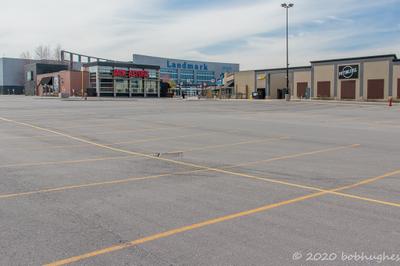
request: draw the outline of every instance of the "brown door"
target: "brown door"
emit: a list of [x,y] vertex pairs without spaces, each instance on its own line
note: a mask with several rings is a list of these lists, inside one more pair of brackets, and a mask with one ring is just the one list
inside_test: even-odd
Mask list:
[[297,97],[300,98],[304,98],[306,93],[306,90],[308,86],[308,83],[306,82],[301,82],[297,83]]
[[368,80],[368,91],[367,98],[370,99],[384,99],[384,80],[382,79],[370,79],[372,80]]
[[397,98],[400,99],[400,79],[398,79],[397,84]]
[[317,97],[323,97],[327,98],[330,97],[330,81],[325,81],[321,82],[318,82],[317,87]]
[[341,99],[356,99],[356,81],[354,80],[349,80],[347,81],[342,81],[341,84]]

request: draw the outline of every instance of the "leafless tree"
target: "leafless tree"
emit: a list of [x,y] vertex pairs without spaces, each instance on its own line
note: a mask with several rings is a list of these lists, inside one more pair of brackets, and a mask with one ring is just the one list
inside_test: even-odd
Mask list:
[[59,44],[54,48],[53,53],[53,57],[52,59],[56,61],[61,61],[61,54],[62,48],[60,44]]
[[20,58],[28,60],[31,60],[32,59],[32,55],[31,55],[30,51],[25,51],[21,53]]
[[50,46],[47,46],[41,45],[37,47],[36,47],[34,51],[35,55],[35,58],[39,60],[51,60],[50,49],[51,51]]

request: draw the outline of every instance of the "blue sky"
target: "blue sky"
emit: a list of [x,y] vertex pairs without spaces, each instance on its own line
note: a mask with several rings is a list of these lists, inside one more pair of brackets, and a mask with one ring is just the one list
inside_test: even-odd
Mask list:
[[[280,7],[281,1],[271,0],[255,0],[251,1],[235,0],[140,0],[59,0],[55,1],[47,0],[14,0],[2,5],[2,15],[0,19],[0,56],[18,57],[23,51],[31,50],[39,44],[55,46],[59,44],[65,49],[101,57],[119,60],[131,60],[131,54],[136,53],[188,59],[233,62],[241,63],[241,69],[248,69],[285,66],[285,10]],[[345,0],[292,0],[295,5],[290,11],[290,50],[292,66],[307,65],[310,60],[352,56],[359,56],[392,53],[400,54],[400,0],[359,1]],[[46,6],[46,15],[37,15],[43,13],[43,6]]]

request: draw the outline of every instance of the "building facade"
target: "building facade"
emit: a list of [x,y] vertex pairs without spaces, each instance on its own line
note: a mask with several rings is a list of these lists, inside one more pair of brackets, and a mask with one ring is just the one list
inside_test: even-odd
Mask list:
[[138,64],[146,64],[160,66],[160,75],[162,80],[173,80],[178,86],[187,87],[192,87],[216,85],[222,84],[224,73],[233,72],[239,72],[239,64],[208,62],[174,59],[156,57],[136,54],[133,54],[133,63]]
[[84,69],[89,72],[90,80],[90,88],[94,91],[97,96],[114,97],[160,97],[160,67],[152,65],[145,65],[117,62],[92,62],[84,65]]
[[20,59],[16,58],[0,58],[0,94],[24,94],[24,85],[25,81],[24,68],[25,65],[30,63],[31,60]]
[[36,95],[41,96],[59,96],[60,94],[64,97],[75,96],[83,96],[87,90],[89,86],[89,73],[85,71],[77,71],[65,70],[59,72],[37,75],[37,88]]
[[25,65],[24,67],[25,79],[24,83],[25,91],[25,95],[29,96],[33,96],[38,95],[38,81],[37,76],[39,75],[57,72],[65,70],[68,70],[68,65],[60,62],[48,62],[42,61],[44,62],[37,62]]
[[[377,101],[387,101],[390,97],[396,100],[400,98],[400,62],[394,54],[382,55],[352,58],[347,58],[317,61],[312,61],[310,66],[289,68],[289,88],[291,96],[296,99],[306,98],[340,100]],[[237,96],[245,95],[245,98],[250,98],[255,91],[261,98],[278,99],[282,99],[287,92],[286,87],[286,68],[279,69],[269,69],[239,72],[234,74],[234,90]]]

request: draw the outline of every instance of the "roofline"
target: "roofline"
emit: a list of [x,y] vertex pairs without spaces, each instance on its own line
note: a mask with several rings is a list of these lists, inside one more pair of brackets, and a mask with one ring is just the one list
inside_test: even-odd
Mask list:
[[[266,71],[266,72],[271,71],[280,71],[287,70],[287,68],[272,68],[268,69],[262,69],[254,70],[255,72]],[[312,67],[310,66],[299,66],[297,67],[289,67],[289,71],[292,70],[306,69],[310,69],[310,71]]]
[[341,61],[349,61],[362,60],[371,59],[384,58],[388,58],[390,57],[395,59],[393,60],[398,60],[396,54],[386,54],[382,55],[369,56],[361,57],[355,57],[345,58],[335,59],[325,60],[311,61],[311,64],[322,63],[334,62]]
[[132,54],[133,60],[135,55],[140,56],[153,58],[158,59],[173,60],[184,61],[195,62],[202,63],[219,64],[227,64],[240,66],[240,63],[221,62],[209,61],[204,61],[189,59],[185,59],[171,58],[155,56],[152,56],[140,54]]
[[152,65],[134,64],[135,63],[125,62],[118,62],[116,61],[112,62],[108,61],[106,62],[98,61],[100,62],[95,62],[87,63],[83,64],[84,67],[99,66],[112,66],[127,67],[147,69],[154,69],[159,70],[160,68],[160,66]]

